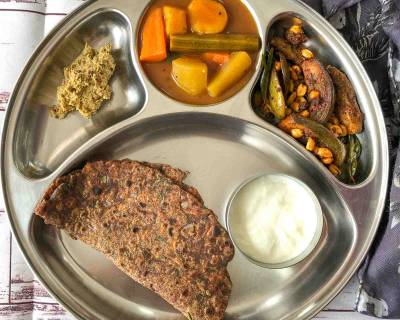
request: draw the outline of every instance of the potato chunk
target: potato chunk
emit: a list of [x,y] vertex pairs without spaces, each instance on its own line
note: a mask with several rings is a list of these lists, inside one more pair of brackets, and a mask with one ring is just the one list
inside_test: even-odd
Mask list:
[[218,33],[222,32],[225,28],[227,24],[228,20],[228,15],[226,10],[223,5],[219,2],[215,0],[192,0],[188,7],[188,10],[191,27],[194,32],[202,34],[204,33],[207,34]]
[[187,32],[186,10],[185,12],[185,10],[170,6],[164,6],[163,9],[164,20],[165,24],[165,28],[167,36],[169,36],[172,34],[183,34]]
[[205,90],[207,86],[207,81],[208,71],[207,64],[198,59],[183,57],[172,61],[172,78],[176,81],[177,85],[187,93],[192,96],[196,96],[200,94]]

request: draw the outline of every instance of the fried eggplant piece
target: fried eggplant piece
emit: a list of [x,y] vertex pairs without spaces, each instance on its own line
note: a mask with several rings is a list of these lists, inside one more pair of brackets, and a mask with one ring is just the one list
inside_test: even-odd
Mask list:
[[305,137],[310,137],[316,139],[319,143],[325,147],[330,149],[334,156],[335,164],[339,166],[342,165],[346,157],[346,148],[344,144],[337,138],[334,135],[331,131],[324,126],[317,122],[311,119],[305,118],[293,113],[282,120],[279,124],[279,128],[289,134],[290,134],[292,129],[299,129],[303,130]]
[[279,37],[273,37],[271,40],[271,44],[288,59],[299,65],[305,60],[301,53],[301,49],[292,45],[288,41],[283,38]]
[[34,211],[47,224],[53,225],[69,234],[72,238],[80,240],[98,250],[111,260],[116,266],[136,281],[155,292],[180,311],[188,318],[194,320],[222,320],[228,301],[232,286],[227,269],[227,264],[233,258],[234,248],[227,232],[219,223],[214,213],[203,205],[197,191],[188,192],[182,182],[188,173],[165,165],[156,165],[129,160],[97,161],[86,164],[82,170],[78,170],[57,179],[51,184]]
[[333,82],[335,89],[336,95],[335,110],[340,122],[344,124],[347,128],[349,134],[356,134],[362,132],[363,128],[363,120],[364,116],[359,107],[354,89],[350,81],[346,75],[336,67],[330,65],[327,66],[327,70]]
[[294,45],[298,45],[302,44],[307,41],[307,37],[304,32],[303,28],[299,25],[294,25],[287,30],[286,29],[285,36],[286,40],[290,43]]
[[301,66],[303,71],[305,82],[308,88],[309,93],[313,90],[319,91],[319,98],[318,103],[315,103],[310,106],[310,115],[312,119],[320,123],[325,123],[329,118],[333,112],[334,108],[335,96],[335,91],[332,80],[329,74],[324,67],[318,60],[314,58],[315,59],[306,60],[302,62]]

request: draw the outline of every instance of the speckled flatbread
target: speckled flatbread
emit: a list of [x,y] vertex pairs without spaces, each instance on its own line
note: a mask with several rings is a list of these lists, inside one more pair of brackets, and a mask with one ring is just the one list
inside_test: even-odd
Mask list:
[[165,165],[157,165],[127,160],[120,161],[98,161],[86,164],[84,168],[56,179],[47,191],[35,209],[35,214],[43,218],[46,224],[54,225],[64,230],[74,238],[85,242],[103,253],[118,267],[138,282],[154,291],[190,319],[223,319],[232,287],[227,268],[228,262],[233,258],[234,247],[227,233],[219,223],[214,213],[204,206],[197,190],[181,183],[188,173]]

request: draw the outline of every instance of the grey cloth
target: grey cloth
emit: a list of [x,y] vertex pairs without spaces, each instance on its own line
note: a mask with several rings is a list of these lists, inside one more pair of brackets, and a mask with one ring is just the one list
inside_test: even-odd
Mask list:
[[400,318],[400,151],[398,147],[400,127],[400,0],[308,0],[307,3],[326,17],[332,24],[344,37],[352,47],[362,62],[370,77],[380,100],[386,124],[390,149],[391,171],[391,185],[388,196],[386,209],[377,235],[368,257],[359,271],[360,288],[356,303],[356,310],[362,313],[383,318]]

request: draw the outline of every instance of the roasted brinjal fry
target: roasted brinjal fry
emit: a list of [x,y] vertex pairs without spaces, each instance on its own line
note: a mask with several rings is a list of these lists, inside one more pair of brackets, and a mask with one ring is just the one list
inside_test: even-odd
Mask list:
[[348,135],[356,134],[362,132],[363,128],[363,115],[358,104],[355,92],[351,83],[345,74],[341,71],[335,67],[331,65],[327,66],[327,70],[333,82],[334,87],[336,96],[335,111],[341,123],[342,123],[347,127]]
[[330,76],[322,64],[318,60],[314,58],[315,59],[306,60],[302,62],[301,66],[303,71],[305,82],[308,88],[308,92],[315,91],[319,92],[319,98],[318,103],[315,103],[310,106],[310,117],[314,120],[320,123],[326,123],[330,116],[331,116],[334,109],[335,96],[335,92],[333,84]]
[[295,24],[289,28],[285,33],[285,37],[288,42],[294,45],[299,45],[307,41],[307,37],[305,34],[303,29],[301,25]]
[[[323,64],[315,58],[312,51],[301,46],[307,39],[301,26],[293,25],[285,34],[286,39],[279,37],[272,37],[270,44],[278,53],[279,59],[271,70],[267,103],[263,104],[261,92],[257,90],[257,98],[254,94],[254,106],[262,117],[268,121],[274,120],[269,116],[275,115],[275,121],[280,119],[278,127],[302,143],[311,152],[318,156],[334,175],[339,176],[341,180],[351,183],[355,183],[362,146],[355,133],[361,132],[363,127],[363,115],[359,107],[354,90],[351,83],[345,74],[335,67],[329,66],[325,68]],[[264,70],[260,82],[261,91],[266,79],[266,61],[263,62]],[[301,108],[299,100],[304,100],[306,109]],[[337,117],[332,117],[334,111]],[[284,90],[284,96],[282,92],[282,86]],[[335,132],[334,128],[340,130]],[[290,108],[285,107],[290,104]]]
[[300,129],[303,131],[306,138],[310,137],[314,139],[321,145],[327,148],[332,151],[334,157],[334,161],[337,166],[343,165],[346,157],[346,148],[344,144],[337,138],[334,135],[331,131],[321,124],[311,119],[305,118],[296,114],[291,114],[282,120],[279,124],[278,127],[290,135],[293,129]]
[[288,59],[299,65],[305,60],[301,52],[301,49],[292,45],[287,41],[283,38],[277,37],[273,37],[271,40],[271,44]]

